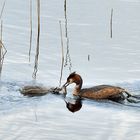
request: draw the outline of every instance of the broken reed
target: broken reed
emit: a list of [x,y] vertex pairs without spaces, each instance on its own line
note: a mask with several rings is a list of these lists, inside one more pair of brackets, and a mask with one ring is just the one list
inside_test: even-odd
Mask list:
[[32,77],[35,79],[36,79],[36,77],[38,69],[38,64],[39,54],[39,50],[40,36],[40,0],[37,0],[37,8],[38,22],[38,27],[37,40],[37,44],[36,51],[35,60],[34,69]]
[[110,35],[111,39],[113,35],[113,30],[112,25],[113,27],[112,23],[113,25],[113,9],[112,7],[111,12],[110,25]]
[[32,42],[32,0],[30,0],[30,40],[29,53],[29,61],[30,63],[31,56]]
[[62,30],[61,21],[59,21],[60,26],[60,30],[61,42],[61,71],[59,83],[59,87],[61,87],[61,84],[63,73],[64,59],[64,52],[63,39],[63,34]]
[[0,15],[0,20],[1,20],[5,6],[6,2],[6,0],[5,0],[3,4],[2,9]]

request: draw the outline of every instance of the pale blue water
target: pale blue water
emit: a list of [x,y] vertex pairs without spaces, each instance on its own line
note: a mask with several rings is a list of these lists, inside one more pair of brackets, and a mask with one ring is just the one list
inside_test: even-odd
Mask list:
[[[78,111],[73,113],[68,110],[62,96],[49,94],[41,97],[32,97],[34,98],[23,97],[20,93],[18,89],[25,85],[35,84],[32,80],[32,76],[34,64],[34,58],[36,46],[37,25],[36,8],[36,0],[33,1],[33,37],[31,59],[30,64],[28,61],[28,55],[30,31],[29,8],[29,1],[13,0],[7,0],[2,18],[3,22],[3,42],[8,51],[5,58],[0,85],[0,139],[5,140],[46,140],[65,139],[76,140],[74,139],[100,140],[104,139],[109,140],[116,139],[125,140],[139,140],[140,135],[139,131],[140,127],[139,115],[140,117],[140,104],[135,104],[125,103],[125,105],[106,101],[101,102],[89,100],[84,100],[82,103],[82,108]],[[67,2],[67,28],[69,40],[69,50],[71,63],[68,60],[68,65],[64,68],[62,82],[63,84],[70,72],[69,68],[72,63],[71,71],[77,71],[83,78],[85,87],[101,84],[109,84],[118,85],[126,89],[133,94],[140,94],[140,43],[139,39],[140,35],[140,17],[138,13],[140,12],[140,0],[113,0],[115,1],[107,0],[74,0],[76,1],[71,0]],[[65,31],[64,0],[41,0],[41,32],[40,45],[39,66],[39,70],[37,74],[37,83],[47,86],[52,86],[54,87],[59,85],[61,62],[61,43],[59,22],[61,19],[63,32],[64,50],[66,55],[67,49]],[[112,7],[113,9],[113,39],[110,38],[110,16]],[[68,87],[68,97],[71,97],[71,93],[73,86]],[[0,11],[4,1],[0,0]],[[87,59],[89,55],[90,60]]]

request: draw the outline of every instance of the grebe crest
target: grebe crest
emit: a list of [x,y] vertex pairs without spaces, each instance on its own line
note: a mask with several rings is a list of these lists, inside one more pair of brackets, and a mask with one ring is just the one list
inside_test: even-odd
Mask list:
[[67,79],[67,83],[69,84],[76,83],[76,85],[82,84],[83,82],[83,81],[80,75],[78,74],[75,73],[77,72],[74,72],[70,74]]

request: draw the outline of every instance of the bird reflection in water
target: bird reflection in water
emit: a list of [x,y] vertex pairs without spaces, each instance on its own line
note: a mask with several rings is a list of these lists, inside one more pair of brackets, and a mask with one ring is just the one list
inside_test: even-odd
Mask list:
[[82,107],[82,99],[78,97],[79,98],[65,98],[64,100],[66,104],[66,108],[67,107],[69,111],[74,112],[72,113],[79,111]]

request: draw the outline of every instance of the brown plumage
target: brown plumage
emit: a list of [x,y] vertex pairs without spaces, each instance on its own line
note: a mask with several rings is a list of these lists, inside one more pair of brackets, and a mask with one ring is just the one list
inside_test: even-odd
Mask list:
[[75,73],[74,71],[73,73],[72,73],[68,76],[67,81],[64,85],[66,87],[70,84],[75,83],[76,85],[73,91],[73,95],[74,95],[87,98],[94,99],[108,99],[116,101],[119,100],[123,100],[127,97],[122,93],[126,93],[128,98],[130,96],[131,96],[126,90],[120,87],[108,85],[104,85],[94,86],[95,87],[81,89],[82,87],[83,81],[80,75]]
[[24,86],[24,87],[20,89],[20,92],[25,96],[31,96],[29,97],[37,96],[41,96],[46,94],[51,91],[50,90],[50,89],[44,87],[38,86]]
[[49,93],[60,94],[58,93],[63,94],[61,93],[66,94],[66,88],[52,88],[40,86],[36,86],[32,85],[34,86],[24,86],[24,87],[20,89],[21,94],[24,94],[22,95],[32,97],[37,96],[41,96],[45,95]]

